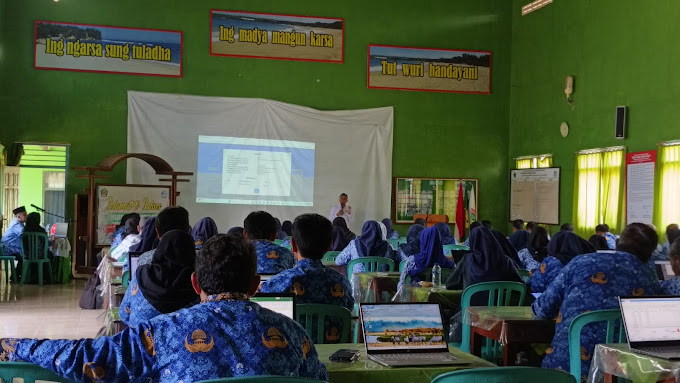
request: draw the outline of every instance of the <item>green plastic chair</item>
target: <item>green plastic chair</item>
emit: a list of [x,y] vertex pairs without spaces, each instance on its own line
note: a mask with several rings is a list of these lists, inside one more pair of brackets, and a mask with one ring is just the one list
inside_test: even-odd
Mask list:
[[434,378],[430,383],[475,383],[479,382],[490,383],[515,383],[538,382],[565,383],[576,383],[574,377],[564,371],[534,367],[514,367],[482,368],[461,370],[443,374]]
[[398,270],[400,271],[398,272],[402,272],[407,262],[407,260],[404,260],[400,262]]
[[[12,281],[17,282],[16,277],[16,271],[14,263],[16,257],[12,256],[4,256],[3,248],[0,244],[0,264],[4,263],[5,275],[5,283],[10,283],[10,277]],[[9,275],[11,270],[11,276]]]
[[[607,322],[607,326],[606,339],[604,343],[622,343],[626,342],[625,329],[621,322],[622,318],[620,309],[608,309],[588,312],[581,314],[572,320],[570,325],[568,334],[570,369],[571,374],[577,381],[581,382],[581,346],[580,337],[583,327],[589,324],[597,322]],[[615,328],[617,324],[618,321],[619,330],[617,340],[614,339]]]
[[355,265],[360,264],[364,265],[364,272],[377,272],[381,271],[381,265],[388,265],[388,271],[392,273],[395,269],[394,261],[390,259],[382,257],[360,257],[349,262],[347,272],[348,278],[351,282],[352,279],[353,269]]
[[[43,287],[43,266],[45,263],[48,267],[48,275],[51,282],[52,280],[52,269],[50,260],[47,258],[49,241],[46,233],[37,233],[31,232],[21,234],[21,253],[24,258],[21,285],[23,285],[28,277],[28,272],[31,264],[38,264],[39,285]],[[27,242],[28,248],[24,247]],[[41,249],[41,239],[43,240]]]
[[335,258],[340,254],[340,251],[329,251],[324,255],[323,260],[323,262],[335,262]]
[[283,242],[283,240],[279,239],[277,239],[272,242],[277,245],[281,245]]
[[[510,306],[512,302],[513,291],[519,295],[518,307],[523,304],[526,294],[527,288],[525,284],[517,282],[498,281],[486,282],[475,284],[466,288],[463,292],[461,300],[461,312],[464,316],[467,310],[470,305],[472,296],[478,293],[488,292],[488,301],[487,306],[491,307],[496,306]],[[462,329],[462,340],[459,348],[463,351],[469,353],[470,351],[470,344],[471,330],[470,325],[463,320]],[[500,345],[490,339],[486,339],[486,343],[487,357],[491,359],[497,359],[500,354]]]
[[316,383],[325,382],[325,381],[308,378],[298,377],[276,376],[251,376],[247,377],[239,377],[225,378],[210,380],[206,380],[197,383],[215,383],[242,382],[247,383],[254,382],[270,382],[279,383],[277,382],[286,383]]
[[128,287],[130,279],[130,271],[128,270],[123,273],[121,279],[121,285],[124,287]]
[[[351,342],[350,330],[351,316],[351,312],[344,307],[335,305],[319,304],[296,304],[296,319],[300,324],[304,323],[305,330],[311,338],[316,339],[315,344],[322,344],[326,343],[325,324],[325,319],[328,317],[341,319],[342,324],[339,334],[339,342],[332,341],[335,343],[347,343]],[[316,336],[314,338],[313,329],[315,322],[317,327]]]
[[399,244],[404,243],[406,243],[406,238],[400,238],[398,239],[387,239],[387,241],[390,245],[393,250],[398,250],[399,246]]
[[523,269],[517,269],[517,271],[519,275],[526,284],[529,280],[531,276],[530,271]]
[[0,362],[0,381],[5,382],[12,382],[14,378],[23,378],[23,383],[34,383],[37,381],[48,381],[64,383],[70,383],[73,382],[61,377],[50,371],[32,363],[18,362]]

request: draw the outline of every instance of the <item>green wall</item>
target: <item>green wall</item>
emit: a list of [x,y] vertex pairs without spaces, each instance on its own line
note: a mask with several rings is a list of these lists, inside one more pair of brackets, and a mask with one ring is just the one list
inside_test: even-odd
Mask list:
[[[35,212],[36,210],[29,205],[34,204],[41,207],[44,207],[44,193],[43,174],[45,171],[52,172],[59,172],[59,169],[45,169],[25,167],[21,167],[19,179],[20,187],[19,206],[25,206],[28,213]],[[41,213],[41,218],[44,223],[44,214]]]
[[[71,143],[70,166],[93,165],[105,156],[126,151],[127,91],[167,92],[214,96],[267,98],[327,110],[395,106],[393,176],[450,177],[474,177],[480,179],[479,216],[496,222],[507,220],[508,201],[507,192],[510,53],[512,18],[510,11],[513,3],[503,0],[417,2],[401,0],[372,2],[353,0],[334,2],[309,1],[239,0],[227,2],[215,0],[115,1],[64,0],[57,3],[43,0],[2,1],[0,12],[0,47],[3,57],[0,62],[0,111],[3,117],[0,141],[9,144],[16,141],[64,142]],[[184,31],[184,78],[175,79],[124,75],[33,70],[33,22],[43,20],[179,30]],[[345,64],[335,64],[215,57],[208,56],[209,12],[210,8],[345,18],[346,25]],[[492,95],[474,95],[366,89],[366,50],[369,43],[423,47],[482,50],[492,50]],[[71,209],[72,193],[81,192],[86,185],[71,172],[68,181],[67,209]],[[113,180],[124,181],[124,166],[120,166]],[[184,171],[183,164],[172,164]]]
[[[510,167],[514,166],[513,158],[523,155],[553,153],[555,166],[562,167],[560,215],[562,223],[572,219],[575,152],[584,149],[623,145],[631,152],[656,149],[656,143],[680,138],[678,98],[680,94],[680,72],[677,68],[680,63],[680,51],[674,49],[679,31],[680,1],[664,0],[643,2],[628,0],[558,1],[526,16],[520,16],[520,10],[527,0],[513,0],[512,60],[510,126]],[[614,139],[615,109],[619,104],[628,106],[628,132],[625,140]],[[575,77],[574,107],[567,104],[564,92],[564,81],[567,74]],[[567,138],[560,137],[559,126],[563,120],[569,124],[570,132]]]

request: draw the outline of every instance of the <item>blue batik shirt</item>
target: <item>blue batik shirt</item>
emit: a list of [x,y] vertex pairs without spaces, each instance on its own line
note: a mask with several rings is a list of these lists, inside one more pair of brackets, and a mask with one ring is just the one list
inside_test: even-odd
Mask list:
[[241,376],[267,375],[298,376],[328,381],[327,369],[319,360],[314,346],[301,326],[291,319],[248,301],[246,295],[225,293],[209,296],[204,303],[171,314],[161,315],[136,327],[129,327],[115,336],[94,339],[72,340],[0,339],[0,360],[32,362],[71,380],[93,382],[127,382],[142,379],[163,382],[194,382],[211,379]]
[[677,276],[672,279],[661,282],[661,286],[664,291],[667,295],[676,295],[680,296],[680,277],[677,277]]
[[150,304],[143,295],[139,288],[136,277],[134,275],[127,289],[119,310],[120,319],[128,326],[136,326],[162,314]]
[[540,267],[540,263],[534,259],[531,253],[527,248],[518,251],[518,256],[522,263],[522,267],[526,270],[530,271],[538,269]]
[[559,274],[564,267],[564,265],[556,258],[552,256],[547,256],[533,273],[528,283],[534,293],[543,293],[548,286]]
[[[556,318],[556,332],[541,367],[570,371],[568,343],[568,335],[569,327],[573,319],[584,312],[608,309],[619,309],[618,296],[631,296],[660,295],[662,291],[655,274],[635,256],[624,252],[587,254],[576,257],[566,265],[545,291],[532,305],[533,311],[537,317],[547,319]],[[591,363],[595,345],[605,341],[606,327],[604,323],[587,325],[581,333],[581,347],[582,379],[587,378]]]
[[655,271],[656,270],[655,266],[655,262],[658,261],[668,261],[669,259],[668,255],[663,253],[663,249],[661,245],[657,245],[657,247],[652,253],[647,265],[653,270]]
[[670,253],[670,243],[667,241],[663,244],[661,252],[664,256],[668,257]]
[[[352,260],[360,258],[360,256],[356,247],[355,240],[352,240],[344,250],[336,257],[335,261],[336,265],[344,265],[348,264]],[[395,261],[395,267],[399,266],[398,265],[396,252],[393,251],[389,245],[387,251],[384,257]],[[364,272],[364,264],[356,264],[353,269],[353,273],[359,273]]]
[[5,255],[20,254],[21,252],[21,235],[24,229],[24,224],[14,217],[10,223],[6,231],[1,240],[3,249]]
[[604,238],[606,239],[608,247],[611,250],[615,250],[616,248],[616,243],[617,239],[615,235],[609,232],[607,232],[606,234],[605,232]]
[[272,242],[264,240],[256,240],[252,242],[255,247],[258,261],[257,270],[258,273],[271,274],[276,274],[282,271],[295,267],[295,259],[291,251]]

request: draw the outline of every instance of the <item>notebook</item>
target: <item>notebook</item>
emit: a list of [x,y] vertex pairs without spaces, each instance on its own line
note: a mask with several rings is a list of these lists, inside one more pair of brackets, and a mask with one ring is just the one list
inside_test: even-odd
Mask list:
[[258,304],[263,307],[288,317],[295,320],[295,294],[291,293],[257,293],[256,295],[251,297],[250,300]]
[[663,281],[672,279],[676,276],[669,261],[655,261],[655,268],[659,281]]
[[619,300],[629,346],[632,351],[666,359],[680,359],[680,296],[662,296],[657,297],[620,297]]
[[361,319],[367,356],[381,365],[399,367],[404,366],[468,364],[449,353],[445,336],[440,307],[438,303],[371,303],[360,305]]

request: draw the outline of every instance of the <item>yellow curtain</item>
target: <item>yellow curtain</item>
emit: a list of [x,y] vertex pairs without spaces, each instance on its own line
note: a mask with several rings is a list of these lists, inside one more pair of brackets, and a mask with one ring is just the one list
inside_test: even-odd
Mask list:
[[657,181],[654,217],[654,222],[660,234],[660,242],[665,242],[663,234],[667,225],[680,222],[680,145],[674,145],[672,146],[659,146],[657,153]]
[[516,169],[528,169],[532,167],[532,160],[527,158],[528,159],[517,159],[516,162]]
[[540,157],[537,160],[538,168],[547,168],[552,167],[553,163],[553,161],[552,157],[544,157],[542,161]]
[[617,234],[621,232],[625,226],[625,193],[624,189],[625,171],[625,154],[623,150],[615,151],[601,153],[602,157],[600,176],[601,181],[600,196],[599,223],[606,223],[612,232]]

